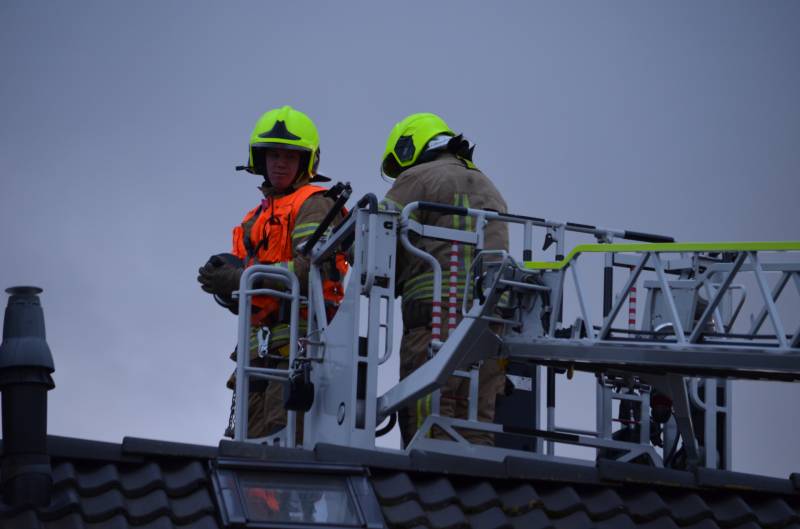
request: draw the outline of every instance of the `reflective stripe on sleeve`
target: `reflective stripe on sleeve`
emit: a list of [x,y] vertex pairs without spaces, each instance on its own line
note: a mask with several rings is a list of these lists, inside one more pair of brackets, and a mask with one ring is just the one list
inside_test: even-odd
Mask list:
[[307,223],[296,225],[292,233],[292,240],[296,239],[308,237],[312,235],[316,230],[320,223],[310,222],[312,223]]

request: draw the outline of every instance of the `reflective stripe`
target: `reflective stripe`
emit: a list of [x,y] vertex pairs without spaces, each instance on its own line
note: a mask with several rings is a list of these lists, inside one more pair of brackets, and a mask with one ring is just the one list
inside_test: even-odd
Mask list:
[[[405,205],[391,199],[387,196],[382,199],[379,204],[379,209],[385,211],[402,212]],[[410,217],[414,220],[419,220],[418,213],[417,211],[413,211]]]
[[[433,272],[427,272],[414,277],[403,284],[403,295],[404,299],[409,300],[416,299],[431,300],[433,293]],[[459,270],[457,276],[457,280],[455,284],[457,291],[457,297],[460,297],[466,282],[466,274],[463,270]],[[446,279],[442,277],[442,292],[448,292],[451,285],[449,274]]]
[[[471,245],[463,245],[464,249],[463,258],[464,268],[465,272],[471,269],[473,257],[475,251],[475,247]],[[475,231],[473,225],[473,219],[470,215],[465,218],[465,229],[471,232]],[[463,197],[463,202],[462,206],[466,208],[470,208],[469,196],[465,194]]]
[[295,226],[295,227],[292,233],[292,239],[307,237],[311,235],[315,232],[318,227],[320,223],[306,223]]
[[387,195],[379,204],[379,209],[387,211],[395,211],[399,212],[403,210],[404,205],[391,199]]
[[[433,284],[433,272],[425,272],[415,276],[404,282],[403,287],[404,292],[410,290],[414,290],[419,286],[424,284],[431,285]],[[459,282],[463,283],[466,278],[466,272],[463,270],[459,270],[457,274]],[[442,286],[448,286],[449,278],[446,280],[442,279]]]
[[[427,301],[431,301],[433,296],[433,284],[420,286],[409,293],[403,293],[403,298],[407,301],[416,300]],[[464,282],[458,282],[457,285],[458,290],[456,294],[456,298],[459,299],[464,289]]]
[[[430,415],[431,414],[431,410],[432,394],[428,394],[426,397],[426,417]],[[428,437],[430,437],[430,433],[429,431]]]
[[[429,394],[424,397],[417,399],[416,404],[416,429],[418,430],[422,427],[423,423],[427,417],[431,414],[431,410],[432,394]],[[430,437],[430,432],[426,433],[426,437]]]
[[[434,289],[432,284],[425,285],[422,285],[407,293],[403,292],[403,298],[407,301],[416,300],[431,301],[433,297],[433,293]],[[455,284],[457,288],[456,297],[457,299],[461,297],[460,294],[464,290],[465,282],[459,282]]]

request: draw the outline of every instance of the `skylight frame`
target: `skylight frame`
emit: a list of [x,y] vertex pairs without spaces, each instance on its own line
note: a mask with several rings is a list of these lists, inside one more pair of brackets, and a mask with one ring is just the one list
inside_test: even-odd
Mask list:
[[[225,459],[221,459],[211,463],[211,471],[212,481],[222,523],[226,528],[269,529],[309,529],[313,528],[336,529],[381,529],[385,528],[379,504],[368,479],[368,469],[359,466],[301,462],[296,463]],[[351,502],[353,513],[358,521],[352,524],[317,522],[269,521],[252,519],[247,503],[243,481],[260,472],[266,477],[272,474],[278,474],[287,481],[280,481],[277,485],[285,485],[295,477],[300,484],[316,477],[330,481],[331,475],[341,478],[342,489]]]

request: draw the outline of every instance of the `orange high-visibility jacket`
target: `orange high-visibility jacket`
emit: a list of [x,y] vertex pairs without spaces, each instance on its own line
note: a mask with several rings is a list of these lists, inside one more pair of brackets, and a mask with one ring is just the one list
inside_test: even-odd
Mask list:
[[[317,193],[326,192],[325,188],[308,184],[300,187],[292,193],[284,195],[272,195],[262,201],[261,205],[253,209],[246,214],[241,224],[233,229],[233,246],[232,253],[241,259],[247,267],[256,264],[269,264],[286,263],[292,271],[296,246],[311,234],[312,228],[305,237],[292,239],[300,209],[307,199]],[[252,323],[262,325],[272,325],[276,323],[288,323],[278,321],[280,300],[269,296],[255,296],[253,302]],[[337,306],[343,296],[342,280],[347,271],[347,264],[343,254],[336,254],[336,267],[339,277],[323,278],[323,289],[326,302]],[[249,225],[249,233],[245,234]]]

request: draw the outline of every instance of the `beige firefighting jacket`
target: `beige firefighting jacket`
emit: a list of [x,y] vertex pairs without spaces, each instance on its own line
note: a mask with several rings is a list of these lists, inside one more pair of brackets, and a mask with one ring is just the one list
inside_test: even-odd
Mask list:
[[[452,154],[444,153],[435,160],[411,167],[400,174],[380,205],[385,209],[400,211],[406,204],[416,201],[427,201],[472,208],[507,212],[506,202],[489,178],[479,170],[468,168],[464,162]],[[404,314],[406,305],[415,301],[431,301],[433,293],[433,273],[424,261],[410,254],[398,242],[398,260],[396,270],[396,293],[403,296]],[[417,247],[435,256],[442,267],[442,301],[446,303],[450,276],[449,272],[450,264],[451,243],[427,238],[411,238],[412,243]],[[418,210],[414,219],[426,224],[474,231],[474,218]],[[508,224],[497,221],[488,223],[485,233],[485,249],[498,250],[508,250]],[[460,302],[466,276],[475,254],[474,246],[459,245],[458,298]]]

